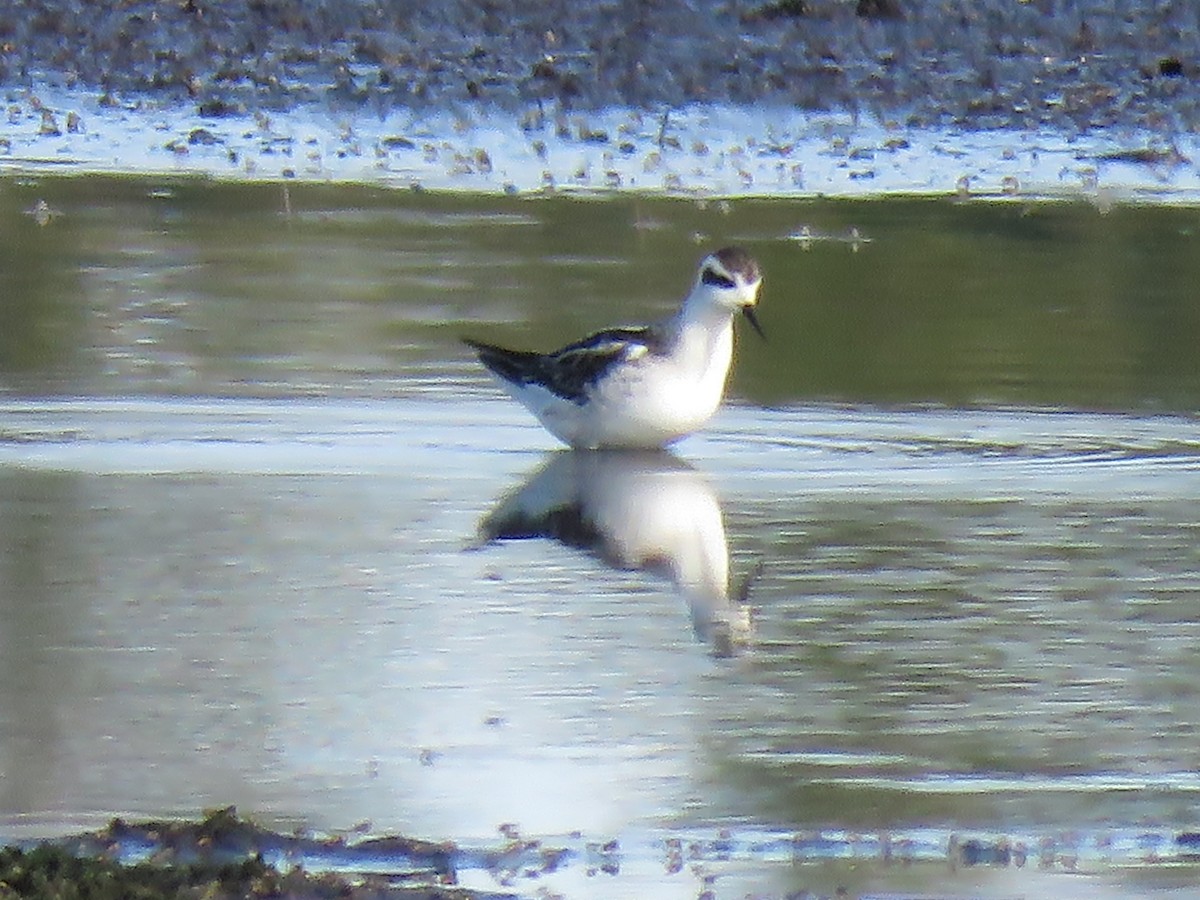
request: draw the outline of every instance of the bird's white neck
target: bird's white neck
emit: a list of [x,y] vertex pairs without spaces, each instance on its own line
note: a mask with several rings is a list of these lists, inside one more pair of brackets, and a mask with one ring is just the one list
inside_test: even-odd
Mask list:
[[723,383],[732,356],[733,312],[702,288],[698,288],[688,298],[668,326],[670,334],[671,354],[684,367],[700,378],[707,374]]
[[701,286],[694,290],[685,301],[672,322],[674,334],[680,337],[687,335],[693,339],[705,333],[711,336],[714,340],[731,326],[734,311],[714,297],[710,291]]

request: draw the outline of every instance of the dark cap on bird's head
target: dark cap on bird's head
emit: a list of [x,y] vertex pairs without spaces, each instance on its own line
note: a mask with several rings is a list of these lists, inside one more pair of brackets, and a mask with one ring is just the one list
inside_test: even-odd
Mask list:
[[717,251],[707,258],[702,266],[699,277],[700,283],[723,290],[736,290],[742,288],[741,312],[761,338],[766,338],[755,312],[758,290],[762,280],[761,270],[756,260],[743,248],[736,246],[728,246]]

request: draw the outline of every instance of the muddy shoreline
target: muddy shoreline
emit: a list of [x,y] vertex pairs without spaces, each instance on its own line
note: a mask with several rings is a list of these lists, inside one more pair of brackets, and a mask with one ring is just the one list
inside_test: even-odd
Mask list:
[[[512,823],[501,826],[496,840],[485,847],[465,847],[449,841],[430,841],[400,836],[315,836],[305,833],[284,834],[259,826],[230,807],[206,811],[201,819],[133,822],[116,818],[103,828],[44,841],[24,840],[0,848],[0,895],[26,898],[95,897],[394,897],[403,900],[495,900],[525,896],[560,896],[546,888],[546,878],[567,869],[580,869],[585,880],[618,876],[626,863],[636,865],[619,839],[574,846],[525,838]],[[1089,852],[1086,841],[1043,836],[950,834],[947,840],[923,847],[900,835],[843,834],[837,831],[783,833],[772,839],[738,837],[724,829],[710,840],[664,836],[656,842],[657,864],[667,876],[741,859],[761,863],[789,856],[795,863],[851,859],[887,872],[891,866],[934,865],[949,871],[1072,873],[1091,870],[1097,848],[1106,859],[1118,854],[1146,855],[1141,864],[1195,865],[1200,836],[1191,831],[1113,835]],[[716,873],[707,873],[705,885],[716,883]],[[835,895],[852,896],[844,886]],[[805,890],[788,896],[810,896]]]
[[752,0],[717,4],[606,2],[385,3],[381,0],[302,0],[298,3],[133,0],[92,10],[79,0],[23,0],[0,11],[0,93],[6,100],[7,129],[0,133],[0,173],[192,175],[230,179],[373,183],[388,187],[513,194],[649,192],[689,197],[859,197],[922,195],[1001,199],[1081,199],[1105,210],[1115,203],[1200,203],[1200,11],[1181,4],[899,0]]
[[[504,895],[458,888],[456,866],[460,852],[454,844],[395,837],[348,842],[344,839],[278,834],[237,815],[235,807],[207,811],[200,820],[127,822],[117,817],[102,829],[43,842],[32,841],[0,847],[0,897],[45,898],[72,896],[109,897],[245,897],[260,896],[373,898],[394,897],[406,900],[487,900]],[[559,856],[536,845],[512,839],[488,861],[498,872],[507,859],[528,868],[552,870]],[[311,873],[314,859],[336,861]]]
[[1186,4],[1082,3],[1055,0],[964,2],[820,0],[752,0],[711,4],[633,0],[576,3],[499,0],[429,4],[375,0],[306,0],[288,4],[263,0],[153,2],[145,0],[95,7],[80,0],[17,0],[0,11],[0,87],[10,92],[44,87],[91,90],[113,102],[127,93],[186,103],[207,116],[296,108],[365,109],[382,116],[394,110],[458,110],[474,115],[501,110],[520,117],[534,112],[587,112],[615,106],[657,111],[698,104],[767,105],[796,110],[849,112],[908,127],[955,126],[976,129],[1138,129],[1165,136],[1194,131],[1200,120],[1200,11]]

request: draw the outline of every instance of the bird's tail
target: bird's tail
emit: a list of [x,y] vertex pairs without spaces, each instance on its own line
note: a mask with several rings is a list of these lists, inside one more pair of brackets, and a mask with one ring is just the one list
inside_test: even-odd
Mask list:
[[475,350],[481,362],[491,371],[503,379],[516,384],[526,384],[532,379],[536,372],[541,356],[534,352],[512,350],[464,337],[463,342]]

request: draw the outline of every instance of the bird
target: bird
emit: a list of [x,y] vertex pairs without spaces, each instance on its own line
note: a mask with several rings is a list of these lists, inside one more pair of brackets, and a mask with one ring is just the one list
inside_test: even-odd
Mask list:
[[714,415],[722,400],[733,355],[733,319],[740,311],[761,338],[766,339],[755,312],[763,277],[758,263],[745,249],[730,245],[702,258],[690,292],[674,315],[654,325],[605,329],[550,353],[513,350],[469,338],[463,338],[512,397],[522,404],[559,440],[575,449],[659,449],[697,431]]

